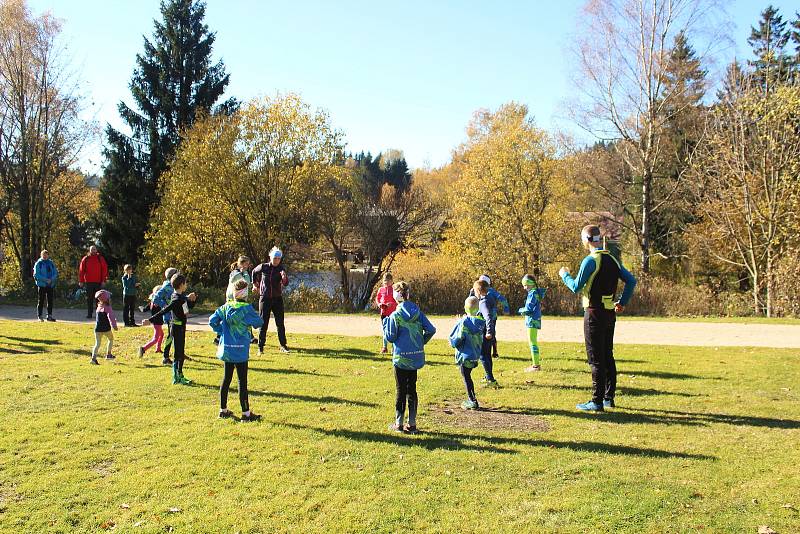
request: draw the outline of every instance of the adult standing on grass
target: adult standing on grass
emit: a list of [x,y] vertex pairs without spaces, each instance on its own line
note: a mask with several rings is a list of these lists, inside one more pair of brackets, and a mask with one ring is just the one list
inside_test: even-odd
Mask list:
[[[616,315],[622,313],[632,295],[636,282],[634,276],[604,248],[599,227],[595,225],[586,225],[581,232],[582,243],[589,253],[582,262],[576,279],[571,277],[569,269],[562,267],[559,274],[566,286],[574,293],[581,292],[583,296],[584,316],[584,333],[587,355],[592,374],[593,391],[591,400],[577,405],[576,409],[584,411],[601,412],[606,408],[613,408],[617,374],[613,351],[613,343]],[[624,281],[625,286],[620,299],[616,300],[617,286],[620,279]]]
[[87,301],[87,319],[91,319],[93,311],[96,305],[95,295],[104,285],[108,278],[108,269],[106,261],[98,251],[97,247],[93,245],[89,248],[88,254],[82,258],[79,267],[79,286],[85,288]]
[[283,252],[274,246],[269,253],[270,261],[259,265],[252,271],[252,278],[254,286],[259,295],[259,313],[264,322],[263,326],[260,330],[258,339],[259,355],[263,353],[269,321],[270,313],[274,314],[281,352],[286,353],[290,352],[287,346],[287,342],[284,321],[284,303],[282,293],[283,287],[288,286],[288,277],[282,262]]
[[50,259],[48,250],[42,250],[39,258],[36,262],[33,269],[33,276],[37,287],[38,295],[38,300],[37,313],[39,321],[44,321],[43,313],[45,302],[47,311],[46,321],[55,322],[53,315],[54,291],[58,276],[58,272],[54,262]]

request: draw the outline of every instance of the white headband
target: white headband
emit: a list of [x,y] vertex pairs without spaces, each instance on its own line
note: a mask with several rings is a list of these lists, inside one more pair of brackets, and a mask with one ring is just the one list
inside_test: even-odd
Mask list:
[[477,279],[480,281],[484,281],[488,284],[491,285],[491,279],[486,275],[482,275]]

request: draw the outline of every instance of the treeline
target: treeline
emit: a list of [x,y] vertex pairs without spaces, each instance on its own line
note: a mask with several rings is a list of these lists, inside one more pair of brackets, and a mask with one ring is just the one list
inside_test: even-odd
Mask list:
[[[593,0],[580,13],[574,52],[575,97],[568,106],[575,123],[598,139],[591,147],[538,127],[524,104],[510,102],[494,110],[478,110],[467,126],[465,141],[453,150],[452,160],[442,168],[410,170],[400,150],[376,155],[347,152],[341,132],[333,128],[327,115],[290,93],[246,102],[224,96],[230,77],[223,62],[212,60],[215,35],[204,22],[205,3],[195,0],[163,1],[160,18],[138,57],[130,85],[134,107],[118,104],[125,131],[105,128],[104,171],[98,190],[76,171],[77,156],[90,128],[81,119],[81,97],[68,77],[59,75],[66,63],[58,43],[60,28],[49,16],[33,17],[22,0],[1,0],[3,95],[24,92],[26,112],[4,101],[1,146],[4,284],[30,279],[30,261],[47,245],[59,261],[76,263],[74,250],[95,241],[112,264],[133,263],[152,274],[174,263],[199,282],[219,284],[231,259],[243,253],[260,260],[277,243],[296,261],[329,253],[341,280],[335,306],[360,310],[368,303],[376,282],[387,269],[411,280],[437,311],[458,311],[463,285],[482,272],[493,274],[495,284],[515,298],[519,277],[528,271],[551,289],[551,311],[571,312],[574,299],[559,293],[558,266],[580,261],[577,231],[585,222],[599,222],[643,280],[640,313],[705,313],[800,314],[794,255],[800,248],[798,226],[800,147],[800,14],[788,21],[771,5],[762,12],[749,37],[750,58],[730,64],[722,77],[710,74],[729,33],[713,0]],[[354,261],[362,266],[363,276],[351,272]]]

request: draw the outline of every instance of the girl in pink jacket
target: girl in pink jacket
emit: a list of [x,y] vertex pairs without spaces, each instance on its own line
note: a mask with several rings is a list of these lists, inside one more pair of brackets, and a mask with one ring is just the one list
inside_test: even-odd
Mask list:
[[[394,297],[392,285],[393,285],[393,274],[386,272],[383,277],[382,285],[379,289],[376,296],[376,306],[379,310],[381,315],[382,330],[383,330],[383,321],[397,309],[397,303]],[[388,344],[386,338],[383,336],[383,347],[381,352],[385,354],[388,352]]]

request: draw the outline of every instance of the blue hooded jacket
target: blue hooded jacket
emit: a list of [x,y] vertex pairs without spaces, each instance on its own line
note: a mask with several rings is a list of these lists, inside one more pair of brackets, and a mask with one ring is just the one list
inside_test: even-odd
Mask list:
[[401,369],[410,370],[418,370],[425,365],[424,345],[432,338],[436,330],[425,315],[421,312],[416,304],[404,300],[391,315],[383,320],[383,329],[386,340],[393,344],[393,365]]
[[217,357],[224,362],[237,363],[248,362],[251,336],[250,327],[259,328],[263,326],[263,320],[249,303],[238,301],[229,301],[217,309],[209,319],[209,325],[215,333],[221,335],[217,351]]
[[33,270],[33,274],[35,282],[38,287],[55,287],[58,276],[58,272],[54,262],[50,259],[44,260],[40,258],[35,264]]
[[480,356],[484,337],[485,321],[482,317],[477,315],[473,316],[465,316],[456,323],[449,337],[450,344],[455,350],[455,360],[456,364],[469,368],[476,367]]
[[493,287],[489,286],[488,295],[492,296],[496,302],[496,305],[494,309],[495,320],[497,316],[497,305],[502,306],[503,310],[503,313],[508,314],[510,313],[510,309],[508,301],[504,295],[503,295]]
[[[170,281],[165,281],[159,290],[154,295],[153,304],[162,309],[169,305],[174,291]],[[165,323],[169,323],[171,320],[171,312],[168,312],[162,316]]]
[[528,291],[528,293],[524,307],[519,308],[518,313],[526,317],[526,328],[532,328],[541,329],[541,319],[542,315],[541,310],[541,301],[546,292],[546,288],[535,288]]

